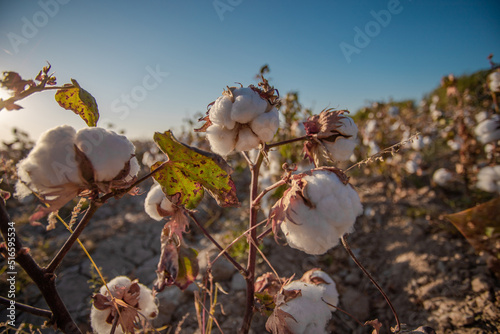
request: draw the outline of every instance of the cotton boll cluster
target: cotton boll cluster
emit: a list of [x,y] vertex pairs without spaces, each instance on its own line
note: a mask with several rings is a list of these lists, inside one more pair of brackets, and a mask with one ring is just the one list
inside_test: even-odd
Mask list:
[[313,269],[305,274],[301,279],[292,282],[284,286],[282,294],[287,296],[287,292],[300,291],[300,294],[284,303],[276,306],[277,308],[291,316],[285,318],[287,329],[294,334],[321,333],[328,333],[325,328],[332,315],[338,303],[339,298],[335,283],[328,274],[318,269]]
[[226,156],[235,150],[238,151],[247,151],[256,148],[262,143],[272,140],[279,126],[279,114],[273,103],[269,102],[270,100],[262,98],[262,94],[270,94],[275,91],[264,92],[257,88],[251,86],[238,88],[232,87],[216,100],[209,110],[207,115],[204,119],[209,126],[206,128],[207,138],[210,143],[212,149],[215,153]]
[[439,168],[433,173],[432,180],[438,185],[443,187],[449,184],[449,183],[453,178],[454,177],[452,172],[445,168]]
[[492,167],[489,166],[482,168],[479,172],[477,176],[477,182],[476,187],[487,192],[500,193],[500,166],[494,166]]
[[274,228],[279,225],[290,247],[298,249],[310,254],[318,255],[324,253],[338,244],[341,236],[352,231],[355,220],[363,211],[359,196],[351,185],[345,182],[344,176],[337,175],[338,170],[324,168],[314,170],[295,176],[290,187],[279,201],[273,207],[270,215]]
[[[94,302],[91,311],[91,325],[95,333],[100,334],[110,333],[115,317],[121,317],[119,323],[115,330],[115,333],[125,333],[137,328],[136,323],[144,320],[144,318],[151,320],[157,316],[158,312],[158,306],[151,290],[142,284],[132,281],[128,277],[122,276],[118,276],[109,282],[107,286],[102,286],[98,294],[94,296]],[[117,312],[109,292],[115,298],[122,301],[117,305],[121,312]],[[122,305],[127,303],[127,308]]]
[[486,119],[481,122],[475,127],[474,132],[477,138],[481,143],[486,144],[491,142],[495,142],[500,140],[500,117],[497,115],[489,119]]
[[162,220],[166,216],[171,216],[176,209],[170,201],[165,195],[162,190],[160,184],[154,184],[151,188],[146,197],[145,202],[145,212],[153,219],[158,221]]

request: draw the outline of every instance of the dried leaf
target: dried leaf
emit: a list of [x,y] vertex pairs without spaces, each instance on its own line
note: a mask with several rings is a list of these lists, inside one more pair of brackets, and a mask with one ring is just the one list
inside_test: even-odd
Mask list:
[[10,111],[14,110],[18,110],[23,109],[23,107],[19,105],[12,103],[14,104],[7,105],[5,106],[6,110]]
[[83,119],[89,127],[96,127],[99,117],[99,113],[97,103],[94,97],[88,92],[79,86],[78,82],[72,78],[73,85],[64,85],[69,87],[67,88],[63,88],[57,91],[55,95],[55,99],[63,109],[71,110]]
[[[175,204],[190,209],[194,209],[203,198],[205,188],[221,207],[236,206],[240,204],[237,198],[235,186],[230,176],[230,168],[227,164],[220,156],[184,145],[176,140],[171,131],[168,131],[163,134],[155,132],[154,139],[159,148],[168,156],[168,160],[163,168],[155,174],[154,178],[157,180],[166,196]],[[163,162],[157,162],[150,168],[155,169],[160,166]]]
[[185,290],[196,278],[198,274],[199,270],[199,266],[197,257],[198,253],[195,249],[181,246],[178,251],[179,255],[178,274],[175,283],[181,290]]
[[382,326],[382,323],[377,319],[373,319],[375,320],[366,321],[364,325],[367,326],[371,326],[375,329],[372,332],[372,334],[379,334]]
[[274,334],[294,334],[290,329],[286,321],[287,318],[290,318],[296,321],[294,317],[288,313],[278,308],[277,307],[268,319],[266,323],[266,330],[267,330]]
[[500,211],[500,197],[497,198],[463,211],[445,216],[464,236],[477,252],[485,252],[490,254],[489,264],[490,268],[496,275],[500,277],[500,244]]
[[32,86],[34,84],[33,80],[23,80],[21,76],[16,72],[8,71],[7,71],[3,73],[4,77],[0,82],[0,86],[7,89],[12,91],[14,94],[14,96],[18,95],[23,91],[24,91],[26,86],[28,85]]

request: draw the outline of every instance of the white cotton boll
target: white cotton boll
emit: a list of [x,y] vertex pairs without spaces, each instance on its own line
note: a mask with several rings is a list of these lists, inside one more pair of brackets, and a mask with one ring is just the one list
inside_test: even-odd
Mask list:
[[492,92],[496,92],[496,93],[500,92],[500,72],[496,71],[491,73],[488,76],[488,81],[489,87]]
[[338,161],[347,161],[352,155],[357,144],[357,141],[349,138],[338,137],[334,143],[328,142],[323,142],[326,148],[330,154],[333,160]]
[[422,150],[424,147],[424,142],[422,137],[417,137],[419,138],[414,139],[411,144],[412,149],[416,150],[417,151]]
[[255,135],[250,128],[246,127],[242,128],[241,128],[238,134],[238,139],[235,146],[235,150],[240,152],[243,151],[247,151],[258,147],[261,142],[259,138]]
[[266,113],[261,114],[250,122],[250,126],[252,130],[260,139],[263,142],[271,141],[276,133],[278,129],[279,125],[279,114],[277,109],[273,108],[272,110]]
[[296,202],[289,215],[293,222],[286,219],[281,225],[281,229],[285,236],[290,247],[298,249],[313,255],[320,255],[337,245],[340,237],[344,234],[352,231],[356,217],[362,214],[363,210],[358,194],[350,185],[344,185],[335,173],[326,171],[317,171],[303,178],[307,183],[303,191],[304,196],[313,203],[312,209],[303,202]]
[[19,184],[16,188],[17,190],[16,195],[23,198],[31,193],[22,183],[25,183],[31,190],[41,194],[46,194],[57,189],[61,185],[68,183],[83,184],[83,180],[80,174],[78,166],[75,159],[75,152],[73,143],[76,132],[71,126],[65,125],[51,129],[45,132],[41,135],[32,151],[17,165],[19,178]]
[[163,219],[163,217],[158,211],[158,204],[163,210],[171,212],[175,209],[173,205],[164,194],[159,184],[154,184],[151,188],[146,197],[145,202],[145,210],[148,215],[153,219],[159,221]]
[[405,167],[406,171],[410,174],[416,174],[419,168],[418,164],[414,161],[412,160],[408,160],[405,165]]
[[365,126],[365,133],[368,135],[372,134],[376,129],[377,127],[377,121],[373,119],[367,122]]
[[136,157],[133,157],[130,161],[130,167],[129,174],[125,177],[124,181],[126,182],[130,182],[136,177],[139,172],[141,168]]
[[135,152],[135,147],[125,136],[117,134],[115,132],[101,128],[93,127],[79,130],[76,135],[75,143],[80,150],[85,154],[92,164],[94,171],[94,175],[95,181],[112,181],[124,168],[126,163],[131,160]]
[[268,102],[260,97],[259,93],[255,91],[250,88],[239,88],[232,91],[235,98],[231,111],[231,119],[239,123],[244,124],[248,123],[261,114],[264,113],[268,106]]
[[232,130],[213,124],[206,131],[209,142],[211,146],[212,151],[223,156],[226,156],[234,150],[237,132],[235,129]]
[[[138,311],[150,320],[155,318],[158,313],[158,308],[154,297],[151,290],[142,284],[139,283],[140,291],[139,296]],[[93,331],[98,334],[106,334],[111,332],[112,324],[107,323],[106,320],[111,312],[111,307],[104,310],[100,310],[92,306],[90,318]],[[107,286],[112,295],[116,296],[117,289],[122,288],[129,288],[132,283],[128,277],[123,276],[119,276],[108,282]],[[109,296],[106,286],[101,286],[99,293],[105,296]],[[124,333],[121,326],[117,326],[115,329],[115,333],[120,334]]]
[[322,333],[327,333],[325,329],[327,323],[332,316],[330,307],[321,300],[325,297],[325,287],[322,285],[309,284],[299,281],[294,281],[282,288],[285,290],[301,290],[301,295],[280,306],[281,310],[288,313],[294,317],[294,319],[286,318],[286,321],[291,331],[295,334]]
[[373,155],[376,154],[380,152],[380,148],[374,141],[370,141],[368,144],[369,148],[369,155]]
[[357,138],[358,128],[354,121],[349,117],[344,116],[341,119],[338,123],[339,124],[337,130],[342,134],[347,136],[351,136],[354,140],[355,139]]
[[235,124],[235,121],[231,119],[231,111],[233,103],[229,97],[225,96],[221,96],[215,101],[214,105],[210,109],[209,113],[209,117],[212,123],[221,126],[225,127],[230,130],[234,128]]
[[449,146],[451,150],[456,151],[460,150],[461,146],[461,144],[459,140],[451,140],[451,139],[447,141],[447,145]]
[[496,192],[500,193],[500,166],[488,167],[481,168],[477,176],[477,182],[476,187],[487,192]]
[[432,178],[434,182],[440,186],[445,186],[453,179],[453,175],[448,169],[444,168],[438,168],[434,173]]
[[474,130],[477,138],[480,142],[484,144],[500,140],[500,117],[492,117],[494,118],[485,120],[478,124]]

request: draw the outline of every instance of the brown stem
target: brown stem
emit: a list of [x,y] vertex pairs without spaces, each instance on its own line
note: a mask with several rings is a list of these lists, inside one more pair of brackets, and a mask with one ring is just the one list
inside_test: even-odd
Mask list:
[[247,268],[247,275],[245,278],[247,287],[246,304],[246,308],[242,326],[239,331],[240,334],[248,334],[254,310],[254,296],[255,290],[254,286],[255,276],[256,261],[257,247],[255,246],[257,243],[257,232],[255,228],[253,228],[257,223],[257,216],[258,210],[254,203],[254,202],[258,195],[258,180],[259,170],[263,160],[264,156],[261,151],[255,164],[250,166],[251,176],[250,201],[250,206],[249,229],[251,229],[249,237],[249,252]]
[[346,238],[345,233],[341,238],[342,243],[344,247],[351,257],[356,264],[363,272],[376,287],[382,295],[386,301],[390,308],[395,318],[396,322],[396,326],[394,332],[397,333],[400,331],[401,327],[400,321],[397,313],[389,298],[380,286],[371,275],[363,266],[353,253],[348,244]]
[[187,210],[188,215],[201,230],[204,235],[220,250],[223,252],[223,255],[244,277],[248,276],[246,271],[233,257],[228,254],[225,250],[210,234],[203,226],[204,225],[200,224],[192,212],[188,211]]
[[0,111],[7,106],[12,104],[29,96],[35,93],[40,92],[47,90],[60,89],[67,89],[72,88],[75,86],[57,87],[53,86],[47,87],[45,87],[46,83],[46,79],[36,86],[31,86],[27,89],[23,91],[18,95],[12,97],[6,100],[1,100],[0,103]]
[[54,273],[61,263],[64,258],[78,238],[90,221],[94,214],[97,210],[102,204],[91,200],[89,207],[80,222],[76,228],[56,255],[45,269],[46,273]]
[[65,333],[76,333],[81,334],[80,330],[73,320],[66,307],[59,295],[55,283],[55,274],[47,272],[37,264],[27,249],[23,247],[21,242],[17,235],[12,236],[12,230],[9,231],[9,226],[10,218],[6,210],[3,200],[0,200],[0,229],[5,242],[14,240],[15,260],[25,271],[38,287],[42,295],[53,314],[53,320],[57,328]]
[[285,180],[280,180],[274,184],[264,189],[253,201],[252,205],[254,206],[258,206],[261,199],[269,192],[287,183],[287,181]]
[[[35,307],[28,305],[15,301],[15,309],[18,310],[32,314],[37,316],[44,317],[50,319],[52,318],[53,314],[51,311]],[[10,299],[0,296],[0,304],[3,304],[8,306],[11,305],[11,299]]]

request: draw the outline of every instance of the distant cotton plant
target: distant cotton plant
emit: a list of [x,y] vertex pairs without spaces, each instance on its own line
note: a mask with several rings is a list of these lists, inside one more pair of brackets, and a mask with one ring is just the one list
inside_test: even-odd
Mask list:
[[274,230],[280,227],[290,247],[298,249],[310,254],[318,255],[323,254],[338,244],[341,236],[352,231],[356,217],[363,213],[361,202],[357,193],[340,171],[329,169],[317,169],[295,176],[290,187],[279,201],[273,206],[270,215]]
[[[138,324],[142,323],[146,325],[146,321],[156,318],[158,312],[158,308],[155,299],[151,290],[144,285],[130,279],[124,276],[118,276],[99,289],[99,293],[93,296],[93,304],[90,317],[92,329],[97,334],[106,334],[110,333],[114,321],[118,320],[118,325],[115,330],[116,334],[131,333],[140,328]],[[114,299],[120,300],[118,303]]]
[[447,169],[445,168],[438,168],[433,174],[432,180],[438,185],[443,187],[449,184],[449,183],[453,178],[453,173]]
[[499,93],[500,91],[500,71],[498,70],[496,70],[488,75],[488,86],[491,92]]
[[500,193],[500,166],[495,166],[491,167],[489,166],[481,169],[477,176],[477,180],[476,187],[487,192],[496,193]]

